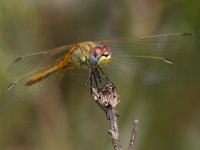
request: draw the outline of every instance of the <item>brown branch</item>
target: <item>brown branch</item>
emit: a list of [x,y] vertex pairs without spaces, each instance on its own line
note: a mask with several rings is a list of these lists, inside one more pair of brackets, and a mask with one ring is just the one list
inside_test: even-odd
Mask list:
[[129,145],[128,150],[134,150],[134,146],[137,133],[138,125],[138,120],[136,120],[133,122],[133,126],[131,135]]
[[118,96],[116,93],[115,88],[113,84],[106,84],[108,85],[104,86],[100,89],[92,88],[92,94],[93,98],[98,104],[105,112],[108,120],[109,122],[110,129],[108,131],[109,135],[110,134],[112,142],[113,145],[115,150],[122,150],[119,137],[119,134],[117,122],[117,115],[115,107],[119,103]]
[[115,150],[122,150],[121,144],[120,143],[119,134],[117,122],[117,118],[116,111],[114,107],[109,107],[106,112],[107,117],[109,121],[110,129],[108,132],[111,136],[112,142],[113,145]]
[[[89,84],[91,93],[92,96],[95,101],[106,114],[107,119],[109,123],[110,128],[108,131],[109,135],[110,134],[114,150],[122,150],[122,147],[120,142],[118,126],[117,119],[118,117],[116,109],[117,104],[120,102],[118,98],[119,98],[118,94],[116,92],[116,88],[112,82],[108,79],[102,71],[100,68],[100,70],[101,72],[99,73],[97,69],[96,70],[95,68],[91,70],[89,79],[88,79],[87,83]],[[134,121],[133,127],[129,144],[129,150],[133,150],[133,148],[135,141],[137,130],[137,121]],[[101,77],[100,73],[101,73],[103,74],[103,78]],[[94,85],[93,83],[94,80]]]

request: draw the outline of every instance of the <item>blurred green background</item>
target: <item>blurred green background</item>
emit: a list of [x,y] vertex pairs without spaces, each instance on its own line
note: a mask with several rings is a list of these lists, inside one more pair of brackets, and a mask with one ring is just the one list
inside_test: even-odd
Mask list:
[[[132,123],[134,119],[138,119],[140,123],[135,149],[140,150],[189,150],[200,150],[200,144],[200,69],[200,53],[199,48],[200,28],[199,9],[200,1],[190,0],[135,0],[113,1],[99,0],[95,1],[91,0],[45,0],[41,1],[37,0],[23,0],[19,1],[15,0],[10,1],[6,0],[0,0],[0,100],[3,101],[6,94],[8,84],[14,80],[6,72],[7,66],[17,57],[45,50],[67,44],[75,43],[80,41],[127,37],[162,34],[166,33],[189,32],[193,33],[194,37],[194,45],[188,50],[190,54],[186,53],[175,59],[180,62],[178,66],[180,70],[173,78],[166,81],[159,81],[146,85],[139,81],[124,89],[125,95],[118,107],[120,133],[122,144],[125,150],[128,144]],[[65,77],[60,85],[54,89],[55,94],[46,100],[36,103],[16,106],[8,105],[6,107],[0,106],[0,150],[53,150],[57,149],[62,150],[78,150],[89,149],[98,150],[113,149],[111,143],[109,135],[107,134],[108,124],[103,113],[92,100],[87,87]]]

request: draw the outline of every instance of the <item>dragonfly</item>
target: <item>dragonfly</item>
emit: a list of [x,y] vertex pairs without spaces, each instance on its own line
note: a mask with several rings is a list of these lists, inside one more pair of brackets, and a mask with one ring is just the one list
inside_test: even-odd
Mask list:
[[[11,83],[8,88],[8,94],[15,98],[22,93],[27,94],[27,97],[42,95],[41,94],[43,90],[43,94],[47,93],[49,87],[54,86],[54,81],[60,80],[63,76],[65,74],[69,72],[73,72],[85,70],[89,70],[89,76],[91,76],[94,72],[98,70],[108,79],[106,71],[115,70],[116,72],[112,72],[109,76],[116,75],[122,76],[129,72],[129,76],[134,76],[134,74],[137,70],[138,66],[143,66],[145,61],[147,61],[147,67],[149,62],[156,62],[169,65],[173,64],[169,59],[163,56],[163,52],[175,51],[179,48],[178,41],[182,41],[183,44],[191,35],[190,33],[179,33],[177,34],[168,34],[153,36],[138,38],[134,39],[126,38],[110,40],[88,41],[76,43],[77,44],[66,45],[56,48],[42,52],[24,56],[18,58],[10,65],[8,69],[8,73],[18,77],[18,79]],[[91,79],[86,82],[92,87],[91,78],[91,77],[89,77]]]

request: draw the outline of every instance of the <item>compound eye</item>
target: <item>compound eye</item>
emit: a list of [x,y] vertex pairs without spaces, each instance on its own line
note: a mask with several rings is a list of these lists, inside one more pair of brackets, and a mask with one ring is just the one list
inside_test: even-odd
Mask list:
[[106,52],[111,53],[111,51],[110,47],[109,47],[105,45],[103,45],[103,51]]
[[96,57],[102,54],[103,50],[103,48],[99,46],[95,47],[92,49],[92,54],[95,58]]

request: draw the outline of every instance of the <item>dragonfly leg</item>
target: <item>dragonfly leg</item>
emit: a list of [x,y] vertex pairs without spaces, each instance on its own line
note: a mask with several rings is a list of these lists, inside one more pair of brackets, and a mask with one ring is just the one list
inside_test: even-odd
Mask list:
[[106,82],[112,84],[113,85],[115,84],[111,81],[110,80],[103,71],[101,67],[97,66],[98,67],[98,71],[99,69],[100,71],[103,76],[104,77],[100,79],[102,80],[106,80]]
[[[90,71],[89,78],[88,79],[89,87],[91,94],[95,100],[96,98],[98,99],[98,97],[94,98],[94,94],[93,94],[96,89],[98,91],[100,89],[99,86],[100,80],[99,82],[99,77],[96,73],[96,71],[93,67]],[[101,109],[105,112],[106,110],[105,109],[99,101],[97,100],[94,101],[98,104]],[[94,82],[93,80],[94,78]]]
[[87,81],[87,85],[89,85],[89,88],[92,96],[95,101],[104,112],[106,112],[107,108],[108,107],[113,106],[115,107],[119,101],[117,99],[117,95],[115,91],[115,86],[109,79],[101,69],[95,66],[93,66],[90,71],[88,80]]
[[91,68],[93,69],[90,69],[89,76],[86,82],[86,85],[88,85],[91,92],[92,92],[92,88],[96,88],[99,89],[99,85],[101,84],[100,77],[95,68]]
[[91,93],[92,93],[92,70],[90,70],[88,80],[87,78],[86,85],[88,85]]
[[88,78],[86,82],[87,83],[85,84],[90,86],[91,72],[91,70],[89,70],[89,74]]

